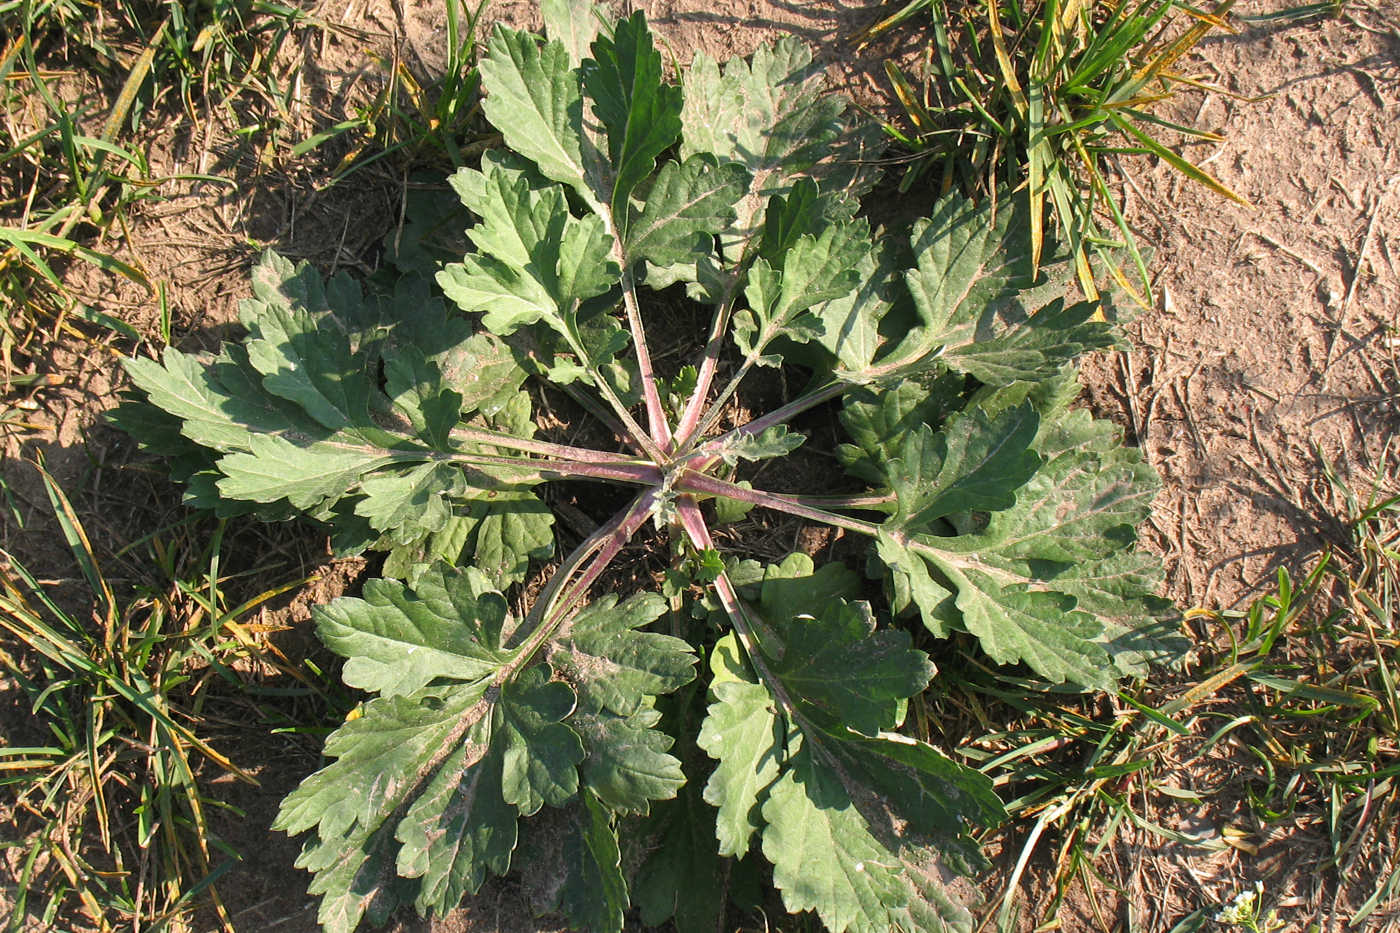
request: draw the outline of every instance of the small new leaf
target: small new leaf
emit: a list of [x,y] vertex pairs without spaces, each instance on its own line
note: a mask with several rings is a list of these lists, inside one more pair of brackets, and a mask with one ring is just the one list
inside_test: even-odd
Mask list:
[[806,440],[805,436],[790,432],[786,425],[775,425],[756,434],[744,432],[735,435],[733,439],[717,449],[717,453],[725,463],[735,467],[741,460],[755,461],[785,456],[800,447]]

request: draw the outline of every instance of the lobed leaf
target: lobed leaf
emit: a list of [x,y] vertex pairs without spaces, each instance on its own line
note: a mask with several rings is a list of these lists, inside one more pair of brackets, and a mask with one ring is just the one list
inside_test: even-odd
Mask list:
[[483,160],[483,170],[459,169],[452,182],[464,204],[483,220],[467,232],[479,252],[468,254],[460,264],[448,264],[436,277],[445,294],[467,312],[483,312],[483,323],[491,332],[504,336],[522,326],[541,320],[574,344],[579,340],[579,311],[583,302],[609,290],[620,274],[611,259],[612,239],[599,215],[577,218],[569,213],[563,188],[543,182],[533,171],[519,166],[515,160],[490,156]]
[[696,154],[682,162],[668,161],[663,164],[640,207],[629,205],[623,236],[623,253],[631,262],[641,258],[660,267],[696,261],[696,255],[712,252],[714,237],[728,228],[735,218],[734,206],[747,188],[747,171],[737,163],[717,163],[709,154]]
[[978,863],[977,848],[967,835],[970,822],[993,823],[1004,814],[987,780],[921,743],[883,731],[894,725],[904,700],[922,690],[934,671],[925,654],[910,648],[907,633],[876,629],[865,607],[825,595],[836,576],[823,581],[800,575],[804,560],[769,569],[748,612],[757,634],[757,654],[747,654],[733,635],[723,638],[712,657],[711,703],[699,744],[719,761],[704,796],[720,807],[716,823],[721,854],[744,852],[754,833],[762,834],[764,855],[774,864],[774,879],[790,911],[816,910],[829,930],[885,930],[916,914],[958,917],[948,897],[916,885],[907,865],[936,859],[941,851],[963,869]]
[[[957,626],[975,634],[990,656],[1001,663],[1025,662],[1046,678],[1110,690],[1119,675],[1141,670],[1147,658],[1171,655],[1170,638],[1160,631],[1153,602],[1154,580],[1141,560],[1114,556],[1131,544],[1156,487],[1142,459],[1115,444],[1112,428],[1065,407],[1053,406],[1041,422],[1024,403],[992,417],[984,413],[949,419],[943,432],[906,445],[906,450],[934,457],[891,463],[891,485],[899,505],[896,514],[882,526],[876,552],[892,573],[896,609],[916,604],[928,628],[941,637]],[[939,451],[962,444],[969,418],[980,419],[979,444],[1004,462],[983,474],[980,467],[996,464],[993,457],[941,459]],[[960,519],[950,526],[938,520],[974,509],[989,512],[983,527],[975,529]],[[938,464],[937,478],[917,466]],[[1004,478],[985,487],[979,483],[982,476]]]
[[782,893],[785,905],[791,912],[814,910],[828,930],[838,933],[848,930],[876,933],[891,930],[893,915],[907,907],[911,895],[898,858],[875,839],[836,774],[817,765],[805,750],[790,758],[782,778],[776,782],[763,808],[765,855],[774,866],[774,884]]
[[379,579],[366,582],[361,598],[342,597],[314,610],[318,635],[329,648],[347,659],[341,678],[351,686],[390,697],[415,693],[439,679],[474,683],[490,676],[515,659],[519,652],[502,646],[503,629],[509,614],[505,601],[481,572],[473,568],[451,573],[442,564],[426,569],[411,589],[396,581]]
[[623,874],[619,841],[608,810],[592,795],[585,790],[572,825],[573,830],[564,840],[563,862],[572,869],[564,877],[560,892],[560,908],[577,928],[604,933],[621,933],[624,927],[624,914],[630,904],[627,884]]
[[[366,583],[363,598],[344,597],[317,611],[318,632],[330,647],[348,658],[342,674],[348,685],[381,693],[327,740],[326,755],[335,759],[286,798],[275,827],[293,833],[318,828],[299,863],[318,874],[312,888],[323,895],[321,921],[332,929],[353,929],[362,916],[381,917],[404,894],[383,869],[390,864],[416,883],[418,910],[443,914],[480,886],[487,872],[505,873],[517,841],[517,818],[582,798],[585,817],[578,841],[586,885],[565,889],[564,908],[577,916],[619,918],[626,899],[609,812],[646,812],[649,801],[672,797],[684,781],[677,761],[665,753],[672,740],[658,729],[650,698],[675,689],[692,678],[694,658],[687,642],[638,630],[657,617],[665,604],[655,597],[599,601],[578,616],[567,634],[547,643],[546,663],[532,663],[511,640],[518,627],[503,597],[479,570],[435,566],[411,588],[387,579]],[[606,895],[602,909],[594,901],[599,891]]]
[[784,252],[778,266],[760,257],[751,268],[745,295],[749,308],[735,316],[733,335],[737,346],[749,358],[776,365],[776,359],[762,357],[763,350],[780,335],[800,344],[822,333],[822,321],[816,314],[804,313],[821,303],[841,298],[857,287],[857,267],[871,249],[868,226],[862,221],[827,226],[818,236],[801,235]]
[[853,132],[843,118],[845,103],[825,92],[820,66],[814,65],[810,50],[795,40],[787,39],[758,48],[750,60],[733,59],[722,67],[703,53],[697,53],[683,77],[682,159],[701,153],[745,166],[751,180],[748,194],[738,203],[732,232],[725,238],[730,259],[742,254],[747,240],[758,232],[769,198],[787,194],[798,177],[814,178],[833,199],[827,206],[827,216],[838,216],[874,179],[867,167],[876,147],[872,137]]
[[574,187],[586,198],[593,198],[581,150],[583,139],[581,82],[567,47],[556,40],[541,44],[534,36],[497,24],[488,43],[487,54],[479,64],[486,96],[482,107],[488,119],[501,132],[509,149],[532,161],[546,178]]
[[754,833],[759,829],[758,808],[761,796],[779,775],[780,759],[776,752],[782,745],[785,731],[771,694],[741,662],[738,646],[732,635],[722,638],[711,653],[714,679],[711,684],[712,702],[697,739],[697,744],[719,762],[705,787],[704,800],[717,808],[716,827],[720,856],[741,856],[747,852]]
[[669,693],[693,679],[696,658],[688,642],[669,635],[639,631],[665,612],[665,603],[656,593],[636,595],[619,604],[616,595],[607,594],[577,613],[566,628],[549,646],[549,662],[576,686],[584,709],[607,711],[626,717],[638,712],[649,702],[647,698]]
[[616,24],[611,35],[600,35],[591,46],[592,57],[583,61],[581,76],[593,111],[601,123],[606,136],[608,157],[612,171],[612,184],[608,204],[614,216],[625,216],[632,191],[654,171],[656,158],[672,146],[681,133],[682,89],[663,82],[661,57],[654,46],[641,11]]
[[[394,547],[420,548],[429,537],[445,532],[464,502],[483,496],[482,518],[501,515],[491,502],[512,486],[531,481],[530,470],[499,467],[487,471],[449,462],[463,447],[452,434],[464,413],[498,413],[509,406],[524,373],[496,337],[477,335],[447,319],[443,305],[420,285],[402,284],[386,295],[366,295],[342,277],[326,281],[304,264],[296,266],[269,252],[254,271],[254,295],[240,309],[250,335],[244,344],[226,344],[215,358],[202,360],[168,349],[161,365],[149,360],[129,360],[129,373],[152,405],[181,420],[181,431],[194,446],[187,452],[194,502],[239,501],[260,504],[268,516],[286,515],[278,503],[319,516],[356,517],[366,525],[362,532],[339,531],[351,551],[361,549],[383,534]],[[538,519],[530,530],[530,556],[547,554],[553,542],[543,541]],[[384,373],[383,393],[375,391],[375,371]],[[124,417],[132,423],[131,402]]]
[[689,781],[680,791],[677,798],[658,805],[643,827],[642,838],[653,842],[648,857],[638,870],[632,882],[633,901],[639,907],[642,922],[650,926],[659,926],[671,919],[679,933],[710,933],[721,924],[725,909],[727,864],[716,850],[715,811],[701,799],[697,781]]

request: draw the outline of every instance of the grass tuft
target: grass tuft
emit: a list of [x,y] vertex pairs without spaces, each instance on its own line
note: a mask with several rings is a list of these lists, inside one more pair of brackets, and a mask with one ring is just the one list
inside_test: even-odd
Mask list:
[[1162,137],[1219,142],[1219,135],[1156,115],[1154,105],[1202,82],[1178,69],[1182,58],[1211,31],[1225,29],[1233,0],[1221,0],[1205,11],[1175,0],[914,0],[855,37],[866,42],[918,17],[926,17],[930,34],[920,77],[912,78],[891,61],[884,68],[905,114],[905,125],[885,124],[889,134],[913,153],[902,186],[926,179],[941,192],[957,186],[970,193],[994,191],[999,184],[1028,188],[1035,207],[1031,217],[1033,249],[1039,256],[1047,217],[1073,254],[1080,286],[1090,297],[1117,287],[1145,306],[1151,302],[1149,271],[1111,183],[1119,155],[1144,154],[1169,164],[1181,174],[1233,201],[1248,202],[1197,164],[1168,147]]
[[109,582],[72,504],[50,474],[41,470],[42,481],[80,576],[73,580],[40,581],[10,553],[0,552],[0,668],[17,690],[8,700],[24,707],[26,728],[0,745],[0,784],[7,788],[11,864],[19,866],[6,931],[19,931],[36,921],[48,928],[114,930],[178,927],[206,908],[219,929],[233,929],[215,883],[240,857],[218,837],[210,820],[216,810],[233,810],[210,789],[227,778],[256,785],[256,779],[220,751],[212,735],[229,732],[228,703],[245,689],[249,669],[287,673],[288,666],[244,620],[254,609],[297,583],[271,589],[231,607],[224,592],[230,577],[220,571],[224,533],[173,535],[168,528],[139,541],[159,583],[121,592]]

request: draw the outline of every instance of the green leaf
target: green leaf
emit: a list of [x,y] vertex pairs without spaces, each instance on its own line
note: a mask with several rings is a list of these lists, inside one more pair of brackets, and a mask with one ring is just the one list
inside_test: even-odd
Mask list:
[[822,322],[816,315],[802,313],[823,302],[843,297],[856,288],[858,264],[871,249],[868,226],[863,222],[827,226],[817,237],[801,236],[784,254],[780,269],[772,266],[762,258],[753,265],[745,295],[750,308],[735,316],[733,331],[736,344],[744,354],[761,362],[770,362],[759,358],[766,346],[780,335],[801,344],[822,333]]
[[[705,152],[722,163],[735,162],[744,166],[752,180],[749,195],[737,204],[733,231],[728,237],[728,256],[738,257],[748,239],[758,232],[769,198],[786,194],[800,176],[815,179],[823,192],[837,195],[824,203],[829,216],[847,216],[840,194],[859,195],[874,181],[869,167],[877,147],[870,136],[852,131],[844,119],[845,102],[825,91],[822,70],[802,43],[787,38],[772,46],[761,45],[748,60],[734,57],[721,68],[702,52],[696,54],[683,78],[684,97],[681,157]],[[854,205],[854,198],[845,198],[843,203]]]
[[581,781],[611,810],[618,813],[648,813],[653,802],[672,798],[685,782],[680,763],[669,751],[675,740],[656,727],[661,715],[654,709],[643,709],[625,717],[604,710],[582,709],[568,719],[568,724],[580,735],[585,747],[586,757],[581,769]]
[[397,543],[392,535],[387,535],[374,545],[379,550],[391,550],[384,569],[384,575],[414,581],[434,562],[440,560],[453,564],[468,563],[485,574],[494,586],[503,589],[524,580],[531,562],[546,559],[553,553],[552,514],[544,502],[527,490],[504,487],[489,490],[449,517],[441,529],[409,543]]
[[795,450],[805,442],[806,437],[789,431],[786,425],[775,425],[756,434],[744,433],[738,434],[730,441],[716,450],[721,459],[732,467],[742,460],[755,461],[785,456]]
[[[858,382],[949,367],[994,385],[1053,378],[1063,366],[1086,351],[1115,345],[1109,325],[1091,319],[1097,305],[1087,302],[1065,305],[1061,279],[1036,279],[1023,198],[1005,196],[978,205],[955,194],[940,200],[929,219],[915,223],[912,246],[918,267],[904,274],[914,304],[915,320],[906,337],[868,369],[848,374]],[[1048,257],[1039,266],[1043,271],[1066,264]]]
[[578,323],[572,341],[564,340],[546,374],[548,380],[561,386],[580,381],[590,385],[596,381],[590,369],[598,369],[610,382],[622,397],[628,397],[627,385],[636,378],[627,365],[635,366],[634,360],[624,363],[615,357],[630,344],[630,336],[612,315],[601,314],[585,322]]
[[394,825],[387,820],[443,768],[481,720],[478,705],[485,694],[485,682],[476,684],[433,689],[410,696],[377,699],[365,704],[362,716],[343,725],[327,739],[325,754],[336,760],[311,776],[285,798],[273,827],[293,835],[317,826],[317,837],[306,845],[296,864],[317,874],[309,890],[322,896],[318,919],[326,929],[352,931],[367,911],[376,923],[386,917],[398,899],[397,886],[392,883],[395,854]]
[[595,3],[576,0],[541,0],[539,7],[548,37],[561,43],[568,51],[571,65],[577,67],[588,54],[590,46],[596,37],[604,21],[605,11]]
[[650,701],[646,698],[669,693],[693,679],[696,658],[688,642],[672,636],[637,630],[657,619],[666,609],[665,601],[656,594],[637,594],[619,605],[616,595],[607,594],[579,612],[550,646],[549,662],[576,687],[583,708],[595,711],[608,710],[620,716],[632,716]]
[[385,362],[386,392],[396,408],[408,419],[416,434],[439,450],[450,450],[449,432],[458,424],[463,408],[463,396],[449,388],[437,363],[429,360],[415,347],[405,347]]
[[459,394],[463,399],[462,416],[478,411],[486,415],[493,415],[515,395],[526,375],[508,346],[493,334],[484,332],[471,335],[467,340],[449,342],[447,348],[433,358],[439,367],[444,385]]
[[[1076,609],[1077,601],[1069,594],[1031,587],[1039,584],[1029,569],[1019,573],[1004,571],[982,557],[968,557],[956,552],[941,540],[927,535],[903,540],[882,532],[878,544],[879,555],[896,574],[907,574],[911,597],[918,603],[931,630],[940,635],[947,633],[947,593],[952,593],[958,616],[966,630],[977,636],[987,654],[1000,664],[1024,661],[1042,675],[1055,682],[1069,681],[1110,690],[1116,680],[1110,656],[1099,642],[1104,627],[1094,617]],[[935,582],[921,561],[938,573],[947,584]],[[959,551],[973,543],[954,538]]]
[[247,452],[232,453],[218,459],[218,467],[225,477],[218,482],[219,492],[226,497],[261,502],[273,502],[284,498],[298,509],[311,509],[329,498],[339,498],[351,490],[363,476],[401,459],[385,449],[367,445],[345,446],[332,442],[297,443],[279,435],[250,435]]
[[782,607],[794,617],[802,615],[814,616],[828,608],[833,600],[846,601],[857,597],[862,585],[860,576],[838,561],[829,562],[818,568],[810,557],[802,553],[792,553],[775,565],[763,565],[756,561],[743,561],[730,568],[730,578],[740,589],[742,595],[763,605]]
[[989,385],[1008,385],[1014,382],[1047,379],[1086,352],[1115,347],[1116,341],[1107,325],[1091,319],[1099,307],[1093,302],[1084,302],[1068,305],[1058,299],[1026,316],[1019,307],[1012,307],[995,319],[989,314],[979,324],[979,330],[996,336],[972,337],[962,342],[948,340],[944,345],[942,362],[950,368],[968,374]]
[[857,389],[846,394],[840,421],[855,444],[837,447],[838,456],[852,474],[874,485],[883,486],[890,483],[890,463],[901,455],[906,436],[926,425],[938,425],[965,403],[962,395],[966,380],[958,374],[944,374],[924,384],[912,378],[878,391],[868,388]]
[[848,930],[882,933],[891,929],[891,915],[906,908],[911,897],[898,860],[876,841],[843,785],[828,769],[817,767],[805,750],[791,759],[782,777],[775,783],[762,812],[767,826],[763,839],[763,853],[774,866],[774,880],[789,912],[816,911],[828,930],[838,933]]
[[554,551],[553,525],[554,517],[548,506],[537,496],[527,490],[504,488],[490,493],[472,503],[461,532],[472,555],[472,565],[479,569],[497,586],[502,588],[522,581],[527,574],[530,561],[547,559]]
[[242,402],[212,380],[210,368],[195,358],[167,346],[162,355],[162,364],[141,357],[124,360],[124,367],[135,385],[146,393],[152,405],[180,419],[180,431],[193,442],[220,451],[248,448],[250,429],[262,428],[263,411]]
[[643,259],[660,266],[696,261],[696,253],[710,253],[713,249],[713,238],[728,227],[734,219],[734,206],[745,191],[748,181],[745,169],[736,163],[717,164],[712,157],[698,153],[682,163],[670,161],[663,164],[641,207],[629,206],[623,236],[623,252],[629,262]]
[[263,384],[269,393],[293,402],[330,431],[368,423],[370,381],[367,377],[368,356],[353,346],[349,338],[355,322],[365,316],[358,287],[344,283],[335,291],[350,305],[333,309],[318,307],[330,299],[317,273],[305,265],[293,269],[273,253],[265,254],[253,273],[254,299],[241,306],[240,319],[250,332],[245,344],[251,365],[263,375]]
[[936,638],[948,638],[961,623],[954,600],[954,588],[940,576],[936,579],[924,555],[908,545],[906,541],[882,534],[876,538],[876,555],[888,570],[891,584],[890,601],[895,613],[902,613],[912,605],[918,608],[925,626]]
[[508,335],[523,325],[542,320],[577,347],[580,303],[609,290],[620,274],[610,258],[613,241],[597,215],[577,219],[569,213],[563,188],[540,184],[538,178],[507,159],[489,157],[483,160],[483,171],[460,169],[452,182],[467,207],[484,219],[467,233],[480,252],[467,255],[462,263],[448,265],[436,277],[445,294],[464,310],[483,313],[483,324],[496,335]]
[[499,743],[492,744],[489,716],[476,721],[399,823],[395,838],[402,843],[395,862],[400,875],[420,880],[416,906],[421,915],[432,911],[441,916],[454,908],[465,895],[477,893],[489,872],[502,876],[508,871],[518,838],[518,815],[516,809],[505,801],[502,794],[503,753]]
[[[473,333],[472,322],[448,307],[432,288],[432,277],[439,264],[435,264],[425,278],[405,277],[396,282],[392,294],[377,296],[379,325],[385,336],[380,350],[386,377],[392,367],[402,374],[393,386],[386,387],[390,396],[399,403],[399,391],[411,391],[420,409],[429,401],[454,393],[460,397],[460,416],[477,412],[492,415],[519,387],[526,375],[505,343],[490,333]],[[445,403],[439,407],[441,422],[433,435],[439,437],[456,424],[447,422]],[[462,222],[462,229],[466,228],[466,213],[458,207]],[[413,411],[404,413],[412,419]]]
[[[749,514],[755,507],[752,503],[720,496],[712,500],[715,513],[715,521],[717,525],[733,524],[741,520]],[[736,484],[744,488],[752,489],[752,484],[746,479]]]
[[814,707],[854,730],[872,736],[895,726],[901,701],[920,692],[933,676],[934,668],[924,653],[911,648],[909,633],[899,630],[876,631],[874,619],[867,605],[833,600],[817,614],[798,612],[776,600],[763,603],[764,619],[782,634],[765,648],[768,668],[801,707]]
[[724,914],[726,864],[716,850],[714,809],[706,805],[700,795],[697,782],[691,781],[681,790],[678,799],[659,804],[644,825],[642,836],[655,838],[647,858],[633,879],[633,896],[645,925],[656,927],[671,919],[679,933],[710,933],[719,928]]
[[411,589],[393,580],[370,580],[364,586],[362,598],[342,597],[314,610],[318,635],[329,648],[347,659],[341,676],[348,685],[390,697],[415,693],[439,679],[472,682],[486,678],[516,657],[519,651],[502,647],[502,631],[509,614],[506,602],[483,574],[473,568],[449,572],[442,564],[425,571]]
[[757,256],[776,268],[782,268],[788,251],[796,246],[803,236],[814,237],[820,235],[827,222],[823,209],[825,205],[815,182],[809,177],[796,178],[786,196],[775,195],[769,200],[764,216],[763,228],[757,247]]
[[497,24],[488,44],[488,53],[479,64],[486,96],[482,107],[488,119],[501,132],[509,148],[534,162],[547,178],[572,186],[586,197],[593,198],[581,152],[582,136],[582,100],[580,79],[566,47],[556,40],[541,45],[534,36]]
[[335,759],[287,798],[276,826],[293,834],[317,826],[319,840],[309,845],[301,863],[319,874],[314,886],[326,895],[322,915],[350,930],[368,910],[380,917],[400,896],[385,867],[395,864],[404,877],[417,879],[417,908],[441,914],[478,889],[488,871],[505,872],[516,844],[516,817],[571,802],[584,786],[589,818],[573,862],[594,889],[565,895],[564,908],[573,912],[601,910],[619,919],[626,900],[613,830],[601,808],[645,813],[650,801],[672,796],[684,781],[678,762],[666,752],[673,740],[659,729],[652,698],[691,680],[695,656],[681,639],[639,630],[665,610],[664,601],[648,594],[620,603],[607,596],[587,607],[543,643],[546,662],[523,667],[522,648],[509,644],[518,626],[504,598],[481,571],[439,564],[422,573],[411,588],[393,580],[369,581],[361,598],[344,597],[316,611],[318,632],[329,647],[348,658],[342,675],[348,685],[382,693],[327,740],[326,755]]
[[581,66],[583,83],[594,112],[605,131],[613,183],[608,201],[613,216],[626,217],[630,195],[640,182],[652,174],[656,158],[673,145],[681,132],[682,89],[663,83],[661,55],[655,49],[643,15],[640,11],[617,23],[611,36],[601,35],[592,43],[592,57]]
[[[757,636],[758,652],[747,664],[733,635],[722,638],[712,658],[711,704],[699,745],[720,761],[706,789],[706,800],[721,806],[716,825],[721,855],[730,850],[729,836],[737,832],[744,844],[761,829],[764,855],[774,864],[774,877],[789,910],[815,909],[830,929],[885,930],[913,917],[965,919],[925,869],[941,858],[966,871],[982,864],[969,827],[994,823],[1005,815],[987,778],[948,759],[924,743],[882,731],[893,725],[903,701],[922,690],[934,671],[925,654],[911,649],[906,632],[876,630],[865,606],[827,595],[837,577],[823,581],[799,574],[812,566],[806,558],[768,569],[747,614]],[[737,762],[754,762],[745,771],[731,766]],[[747,579],[754,580],[752,569],[738,568]],[[749,783],[762,767],[762,781]]]
[[548,680],[547,670],[535,665],[502,687],[496,726],[504,743],[502,789],[504,799],[526,816],[534,814],[546,803],[559,807],[578,792],[577,765],[583,760],[584,752],[579,737],[561,722],[574,710],[575,696],[567,684]]
[[[924,653],[912,649],[907,631],[877,629],[868,604],[849,601],[862,585],[858,576],[837,561],[815,570],[812,559],[801,553],[789,555],[781,564],[764,567],[752,562],[732,568],[729,576],[750,603],[751,617],[758,630],[764,670],[782,684],[786,697],[809,715],[829,716],[871,736],[894,726],[901,701],[923,690],[935,670]],[[737,671],[756,684],[749,666],[726,653],[722,656],[726,671]]]
[[639,594],[619,604],[616,595],[605,595],[578,613],[549,647],[549,663],[573,685],[578,697],[578,710],[567,722],[582,737],[587,755],[583,770],[583,781],[612,811],[646,813],[651,801],[672,797],[684,781],[679,762],[667,753],[674,740],[656,727],[660,715],[650,707],[655,697],[674,691],[694,678],[695,655],[687,641],[658,633],[639,631],[665,612],[666,602],[654,594]]
[[727,634],[714,647],[710,660],[715,680],[711,683],[712,702],[696,743],[719,762],[705,787],[704,800],[717,808],[716,827],[720,855],[741,856],[747,852],[754,832],[759,828],[758,805],[768,786],[778,777],[780,761],[774,751],[782,745],[784,730],[769,692],[746,667],[733,636]]
[[973,875],[986,870],[987,864],[975,840],[965,833],[966,825],[996,826],[1008,817],[987,776],[958,764],[929,745],[897,734],[885,733],[875,737],[857,736],[842,732],[836,735],[841,741],[820,743],[820,756],[828,758],[838,772],[874,794],[863,802],[869,819],[879,826],[902,826],[910,838],[931,841],[941,857],[962,874]]
[[1029,404],[1005,411],[994,419],[975,407],[949,417],[942,431],[935,432],[926,425],[906,434],[899,458],[890,464],[889,472],[899,508],[893,520],[908,530],[928,529],[936,520],[958,512],[1007,509],[1016,503],[1015,492],[1034,476],[1041,459],[1030,447],[1039,428],[1039,417]]
[[518,858],[530,866],[531,876],[526,885],[535,914],[562,913],[572,929],[621,932],[629,899],[628,884],[623,872],[623,858],[612,814],[585,790],[579,798],[561,811],[544,814],[526,825]]
[[821,302],[813,309],[823,324],[822,333],[815,339],[835,358],[837,374],[858,373],[869,369],[886,341],[878,327],[898,296],[898,286],[888,248],[862,253],[855,267],[857,286],[847,294]]
[[629,895],[621,864],[621,855],[616,832],[607,811],[590,793],[581,794],[581,805],[572,823],[572,830],[564,839],[563,858],[567,869],[560,892],[560,909],[577,928],[604,933],[620,933],[624,926],[624,914],[629,904]]
[[[1118,443],[1115,429],[1069,407],[1066,396],[1055,395],[1040,419],[1026,403],[1007,405],[991,416],[977,406],[949,419],[939,435],[925,428],[907,435],[903,454],[888,466],[899,508],[877,537],[877,554],[890,570],[895,610],[916,604],[928,628],[941,638],[960,626],[978,637],[990,657],[1005,664],[1023,660],[1048,679],[1110,689],[1119,674],[1140,672],[1149,660],[1170,657],[1177,644],[1164,626],[1154,577],[1142,559],[1120,555],[1135,540],[1135,525],[1144,520],[1157,485],[1148,466]],[[985,521],[970,522],[966,512],[987,511]],[[874,423],[856,418],[857,427],[868,428]]]
[[426,535],[444,530],[452,514],[452,500],[463,497],[468,489],[461,468],[445,463],[425,463],[401,473],[381,473],[361,479],[360,490],[365,497],[355,504],[355,512],[368,520],[372,527],[389,535],[394,540],[406,543],[422,539]]
[[[250,332],[247,344],[226,344],[215,358],[202,360],[169,350],[162,363],[131,361],[130,372],[152,404],[179,419],[186,438],[210,451],[202,455],[187,447],[177,476],[190,482],[190,501],[228,515],[250,510],[239,501],[264,504],[257,512],[269,518],[288,518],[290,507],[343,522],[353,516],[359,530],[336,529],[337,547],[356,552],[374,540],[373,528],[387,539],[381,546],[422,553],[428,538],[445,532],[474,497],[517,499],[528,494],[505,486],[530,481],[528,467],[490,467],[490,473],[446,459],[472,450],[451,436],[463,412],[499,413],[508,407],[529,423],[529,402],[515,390],[525,375],[497,337],[471,334],[460,318],[448,319],[442,302],[430,297],[424,283],[400,282],[391,293],[366,295],[342,277],[323,282],[314,271],[267,253],[256,269],[253,298],[243,303],[242,317]],[[499,577],[522,575],[527,560],[550,553],[548,520],[517,502],[509,507],[529,521],[526,526],[501,529],[522,547],[501,547]],[[516,517],[482,506],[478,514],[515,527]],[[383,374],[385,394],[376,391],[373,371]],[[479,452],[495,455],[511,452],[489,447]]]

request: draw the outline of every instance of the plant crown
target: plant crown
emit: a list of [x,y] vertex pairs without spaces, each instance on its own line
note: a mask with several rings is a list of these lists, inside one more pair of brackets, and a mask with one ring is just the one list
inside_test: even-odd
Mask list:
[[[208,358],[166,349],[162,360],[130,359],[127,368],[140,393],[113,415],[149,449],[169,455],[195,506],[325,521],[338,551],[385,550],[384,577],[315,611],[319,637],[344,659],[343,681],[375,696],[325,741],[326,765],[285,799],[275,828],[311,835],[301,855],[328,931],[381,921],[401,902],[441,915],[516,863],[535,881],[540,904],[585,929],[619,931],[631,906],[646,923],[715,930],[726,900],[765,858],[788,910],[816,912],[831,931],[968,929],[970,915],[945,889],[946,869],[971,874],[984,864],[973,834],[1005,815],[989,779],[898,729],[936,668],[915,644],[966,632],[996,664],[1023,664],[1044,679],[1104,690],[1178,648],[1164,632],[1152,561],[1131,549],[1155,479],[1112,427],[1074,408],[1076,356],[1113,343],[1092,302],[1067,302],[1042,263],[1034,272],[1022,209],[1008,194],[981,206],[948,197],[906,237],[873,233],[856,200],[871,185],[869,133],[852,123],[800,43],[784,41],[722,66],[700,54],[673,85],[641,15],[613,23],[546,2],[550,40],[497,26],[481,64],[485,112],[506,143],[450,179],[472,219],[469,250],[435,275],[451,311],[420,276],[369,289],[269,254],[258,264],[241,318],[248,335]],[[853,568],[795,553],[771,563],[718,553],[713,528],[757,507],[868,539],[868,585]],[[738,477],[758,461],[791,455],[830,411],[849,440],[830,450],[856,493],[821,497],[769,491]],[[633,489],[631,501],[558,561],[546,484],[605,482]],[[675,329],[679,288],[711,316],[693,366],[658,377],[644,327]],[[540,437],[535,406],[566,391],[620,441],[586,448]],[[617,565],[629,542],[662,541],[652,527],[671,532],[675,558],[659,589],[620,596]],[[738,384],[764,366],[809,382],[772,411],[735,416]]]

